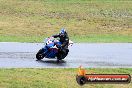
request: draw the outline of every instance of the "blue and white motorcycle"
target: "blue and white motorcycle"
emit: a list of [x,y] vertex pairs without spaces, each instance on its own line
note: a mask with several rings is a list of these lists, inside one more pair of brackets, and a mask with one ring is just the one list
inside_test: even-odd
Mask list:
[[[45,46],[41,49],[40,49],[36,55],[37,60],[40,60],[44,58],[45,57],[46,58],[53,59],[57,59],[57,61],[64,59],[68,54],[69,50],[69,49],[65,51],[67,51],[65,55],[63,54],[60,55],[59,52],[59,47],[61,46],[61,42],[58,40],[52,37],[48,37],[50,38],[46,38],[45,41]],[[69,39],[69,43],[68,47],[72,46],[73,44],[74,43],[70,40]],[[60,59],[60,56],[63,55],[63,58]]]

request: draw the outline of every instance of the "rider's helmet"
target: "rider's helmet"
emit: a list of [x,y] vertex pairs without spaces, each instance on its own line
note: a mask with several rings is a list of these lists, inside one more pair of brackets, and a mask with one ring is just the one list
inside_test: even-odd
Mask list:
[[60,33],[60,37],[61,35],[62,37],[66,36],[66,31],[63,27],[60,31],[59,35]]

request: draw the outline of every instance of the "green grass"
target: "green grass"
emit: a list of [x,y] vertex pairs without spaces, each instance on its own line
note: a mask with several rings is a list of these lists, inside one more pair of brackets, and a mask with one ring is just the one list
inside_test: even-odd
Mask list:
[[[132,37],[131,39],[132,36],[120,35],[106,35],[108,34],[104,35],[97,35],[93,34],[95,35],[80,36],[70,36],[70,39],[75,43],[79,43],[77,42],[82,43],[88,42],[86,43],[90,42],[88,43],[96,43],[94,42],[103,43],[101,42],[106,43],[116,43],[114,42],[118,43],[127,42],[129,43],[132,42]],[[9,36],[1,35],[0,37],[0,41],[3,42],[32,42],[33,43],[38,42],[42,43],[46,37],[47,36]]]
[[[27,69],[23,68],[19,69],[13,69],[15,68],[9,69],[2,69],[1,67],[0,72],[0,88],[80,88],[80,87],[76,82],[75,77],[78,71],[78,69],[73,68],[68,68],[58,69],[60,68],[55,69],[51,68],[52,69],[47,68],[41,69],[34,69],[36,68]],[[109,68],[87,68],[87,73],[91,74],[92,73],[108,74],[112,73],[110,74],[131,74],[132,76],[132,68],[113,68],[115,69]],[[130,88],[132,87],[132,83],[128,84],[87,84],[81,87],[84,88],[121,88]]]
[[94,42],[103,43],[101,42],[106,43],[116,43],[129,42],[127,43],[132,42],[132,36],[120,35],[108,35],[106,34],[102,35],[96,34],[98,35],[93,34],[95,35],[80,36],[75,36],[70,38],[75,42],[83,42],[96,43]]
[[124,0],[92,0],[94,1],[88,0],[0,0],[0,42],[4,41],[29,42],[42,42],[42,38],[45,37],[51,36],[52,34],[56,34],[59,32],[60,28],[64,27],[66,28],[71,39],[75,40],[75,42],[132,42],[131,37],[132,39],[132,5],[132,1],[130,0],[122,1]]
[[45,41],[43,40],[47,37],[43,36],[4,36],[6,35],[2,36],[4,35],[0,36],[0,41],[3,42],[30,42],[34,43],[37,42],[41,42],[41,43]]

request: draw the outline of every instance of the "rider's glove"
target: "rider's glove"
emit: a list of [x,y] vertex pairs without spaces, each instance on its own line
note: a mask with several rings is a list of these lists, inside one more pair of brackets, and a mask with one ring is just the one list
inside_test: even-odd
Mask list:
[[56,44],[57,48],[62,49],[62,45],[57,45]]
[[62,50],[62,44],[60,47],[60,50]]

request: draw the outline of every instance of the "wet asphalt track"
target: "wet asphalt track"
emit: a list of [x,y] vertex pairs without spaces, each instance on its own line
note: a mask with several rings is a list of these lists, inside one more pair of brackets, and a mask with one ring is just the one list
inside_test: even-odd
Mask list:
[[96,68],[101,67],[105,67],[112,68],[119,67],[123,68],[128,67],[132,67],[132,43],[84,43],[74,44],[70,49],[69,55],[62,61],[58,64],[55,59],[48,59],[44,58],[44,59],[40,61],[36,61],[35,55],[40,48],[44,46],[43,45],[42,43],[13,43],[1,42],[0,45],[0,68],[75,68],[80,66],[81,65],[86,68],[87,67],[94,67]]

